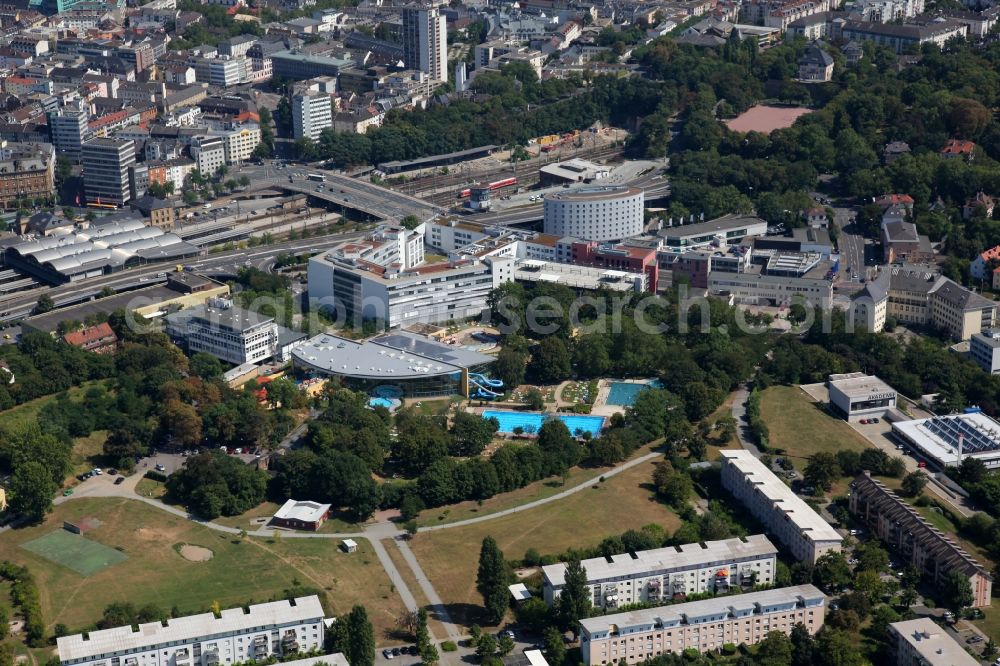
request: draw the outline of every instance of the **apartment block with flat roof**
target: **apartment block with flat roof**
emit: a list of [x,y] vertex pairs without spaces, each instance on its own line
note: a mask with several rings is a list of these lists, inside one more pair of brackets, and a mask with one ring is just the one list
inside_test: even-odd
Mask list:
[[322,649],[324,644],[324,613],[318,597],[312,596],[222,610],[218,617],[212,612],[140,624],[137,631],[130,625],[57,638],[57,647],[61,666],[213,666],[282,657]]
[[745,506],[752,514],[766,526],[768,533],[784,544],[797,560],[813,563],[825,553],[831,551],[840,552],[842,536],[788,486],[748,450],[722,450],[722,486]]
[[726,644],[758,644],[773,630],[789,635],[796,624],[802,624],[812,636],[824,625],[826,596],[812,585],[796,586],[728,596],[720,596],[709,599],[596,617],[581,620],[581,646],[583,663],[588,666],[643,662],[662,654],[679,654],[688,649],[703,653],[719,650]]
[[[657,603],[691,594],[724,592],[747,589],[755,585],[773,585],[777,548],[763,535],[752,535],[747,537],[688,544],[584,560],[581,564],[585,570],[593,604],[596,608],[613,609],[623,605],[639,603]],[[544,600],[551,606],[559,596],[565,583],[565,563],[542,566]]]
[[972,656],[940,626],[927,616],[917,619],[893,623],[889,625],[890,648],[894,658],[893,664],[897,666],[977,666],[981,663]]

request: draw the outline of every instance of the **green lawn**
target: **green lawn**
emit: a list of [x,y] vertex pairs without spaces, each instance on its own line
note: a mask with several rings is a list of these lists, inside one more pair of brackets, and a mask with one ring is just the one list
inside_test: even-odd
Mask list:
[[[341,553],[333,539],[237,539],[137,501],[113,498],[74,499],[58,506],[42,525],[0,533],[0,558],[29,566],[39,583],[43,615],[50,630],[57,623],[64,623],[72,629],[83,629],[95,623],[109,603],[128,601],[139,607],[150,602],[168,610],[176,606],[182,614],[202,611],[218,600],[223,608],[271,598],[299,583],[325,592],[327,611],[336,615],[347,612],[356,603],[365,604],[378,632],[386,632],[404,608],[367,540],[359,539],[359,551],[350,555]],[[121,551],[128,559],[86,577],[22,548],[22,544],[59,529],[64,520],[77,521],[85,517],[99,518],[104,524],[87,532],[85,538]],[[206,562],[189,562],[178,553],[180,543],[210,548],[214,557]]]
[[761,403],[761,413],[770,433],[770,445],[774,448],[783,450],[798,470],[803,470],[812,455],[821,451],[834,452],[842,449],[863,450],[870,447],[869,443],[849,426],[846,422],[827,413],[821,404],[815,402],[798,387],[774,386],[764,390]]
[[603,538],[654,523],[662,525],[669,535],[681,525],[680,517],[653,497],[650,482],[655,460],[640,465],[561,500],[482,523],[440,531],[419,533],[411,542],[411,547],[420,560],[421,566],[446,604],[451,605],[453,621],[469,623],[483,620],[476,615],[481,599],[475,589],[477,558],[482,538],[493,536],[509,559],[520,559],[530,547],[544,554],[557,554],[569,548],[596,546]]

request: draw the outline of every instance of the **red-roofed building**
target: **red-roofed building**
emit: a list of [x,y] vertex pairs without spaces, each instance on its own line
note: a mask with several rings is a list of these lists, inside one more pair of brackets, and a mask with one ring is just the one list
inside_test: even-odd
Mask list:
[[888,194],[877,198],[874,202],[885,210],[893,206],[899,205],[905,207],[908,214],[912,214],[914,200],[909,194]]
[[63,340],[68,344],[96,354],[113,354],[117,348],[118,338],[108,323],[102,323],[82,330],[69,333],[63,336]]
[[986,279],[993,271],[994,267],[1000,267],[1000,244],[983,252],[970,264],[969,269],[970,275],[973,279],[982,280]]
[[940,152],[941,156],[947,159],[954,158],[963,158],[970,161],[973,159],[976,146],[974,142],[966,140],[960,140],[950,139]]

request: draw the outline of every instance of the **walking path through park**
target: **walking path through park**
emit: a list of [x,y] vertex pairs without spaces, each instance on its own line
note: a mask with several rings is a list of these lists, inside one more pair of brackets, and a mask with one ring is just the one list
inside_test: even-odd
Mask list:
[[[465,633],[452,622],[446,606],[434,588],[405,539],[408,534],[390,521],[379,521],[366,526],[361,532],[338,533],[317,533],[280,530],[282,539],[306,538],[330,539],[359,538],[367,539],[372,545],[378,559],[407,609],[416,610],[419,606],[412,592],[386,550],[384,540],[392,540],[398,548],[431,607],[430,611],[446,630],[448,640],[459,641]],[[54,503],[59,504],[79,498],[108,497],[136,500],[217,531],[238,535],[242,530],[199,518],[185,510],[165,503],[159,499],[138,495],[135,488],[143,475],[135,474],[119,485],[114,485],[114,477],[106,476],[95,477],[75,487],[73,495],[56,497]],[[528,510],[563,499],[591,487],[599,477],[609,478],[661,456],[660,452],[649,452],[553,495],[507,509],[454,522],[421,527],[419,533],[456,528],[488,521]],[[266,538],[274,535],[276,530],[262,527],[246,533],[250,536]]]

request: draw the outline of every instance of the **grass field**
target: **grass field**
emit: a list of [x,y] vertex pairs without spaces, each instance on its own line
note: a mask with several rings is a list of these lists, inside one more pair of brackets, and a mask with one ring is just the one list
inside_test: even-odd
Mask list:
[[770,431],[770,446],[784,450],[797,469],[803,470],[812,455],[822,451],[835,452],[841,449],[863,450],[869,447],[868,443],[845,422],[827,413],[819,403],[814,402],[798,387],[774,386],[765,390],[762,396],[761,407],[762,416]]
[[[449,609],[453,621],[469,623],[483,620],[478,614],[481,601],[474,587],[480,542],[487,536],[494,537],[509,559],[520,559],[528,548],[534,548],[543,554],[557,554],[571,547],[596,546],[603,538],[656,522],[672,533],[681,524],[679,517],[655,499],[649,486],[655,460],[635,467],[604,482],[555,502],[479,524],[415,535],[411,543],[424,571]],[[466,553],[457,559],[455,553]]]
[[99,430],[86,437],[76,438],[74,442],[71,460],[73,477],[81,473],[86,472],[99,465],[99,459],[103,452],[103,446],[109,432],[105,430]]
[[[134,500],[103,498],[76,499],[58,506],[42,525],[0,534],[0,558],[28,565],[37,578],[41,592],[43,615],[50,630],[57,623],[64,623],[72,629],[83,629],[97,621],[108,604],[127,600],[139,607],[150,602],[168,610],[176,606],[182,613],[198,612],[217,600],[223,608],[282,595],[284,591],[298,584],[326,591],[327,612],[337,615],[347,612],[356,602],[365,604],[378,633],[390,628],[404,608],[368,542],[360,539],[357,553],[347,555],[339,553],[336,540],[287,538],[274,542],[262,539],[239,540]],[[63,520],[76,521],[84,517],[98,517],[104,524],[87,532],[86,537],[112,548],[121,548],[129,559],[87,577],[19,547],[62,526]],[[213,551],[214,557],[206,562],[192,562],[183,558],[173,546],[182,543],[202,546]]]
[[[591,468],[575,467],[569,470],[566,484],[559,478],[552,478],[538,481],[508,493],[503,493],[483,501],[467,501],[426,510],[418,516],[417,523],[421,526],[444,524],[493,513],[525,504],[557,494],[588,479],[596,480],[610,468]],[[634,458],[652,451],[653,445],[646,445],[635,451]]]
[[63,529],[56,529],[48,534],[23,544],[23,548],[50,561],[68,568],[86,577],[126,560],[127,556],[121,552],[78,534],[71,533]]

